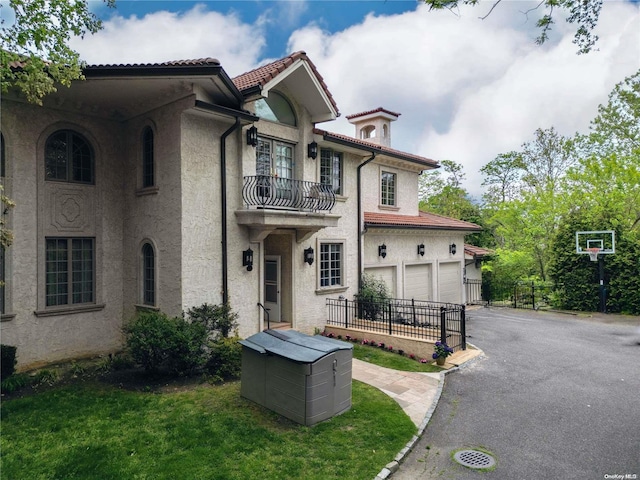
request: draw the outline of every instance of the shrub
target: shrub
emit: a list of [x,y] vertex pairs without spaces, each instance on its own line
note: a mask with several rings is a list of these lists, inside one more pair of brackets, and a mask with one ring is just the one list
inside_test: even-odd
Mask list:
[[231,308],[229,304],[215,305],[205,303],[198,307],[193,307],[184,313],[191,323],[198,323],[204,326],[210,337],[215,340],[221,337],[225,338],[229,337],[230,333],[237,328],[238,324],[237,322],[238,316]]
[[362,278],[362,287],[357,296],[359,317],[368,320],[376,320],[379,316],[383,314],[385,306],[391,299],[389,295],[387,287],[383,280],[368,274],[364,274]]
[[12,375],[14,374],[17,361],[16,356],[17,347],[3,344],[1,344],[0,347],[0,372],[2,380],[6,380]]
[[209,374],[215,377],[219,377],[222,379],[232,379],[240,377],[241,369],[242,347],[239,342],[240,338],[236,336],[227,338],[221,338],[216,341],[211,343],[210,347],[211,351],[209,359],[206,365],[206,369]]
[[7,378],[3,378],[0,387],[0,391],[3,393],[11,393],[29,384],[30,383],[30,379],[28,375],[24,373],[17,373],[19,374],[14,374]]
[[203,323],[189,323],[183,318],[171,318],[160,312],[141,312],[123,329],[126,339],[126,345],[133,359],[138,363],[148,372],[157,372],[163,365],[172,373],[180,375],[190,373],[204,363],[204,347],[207,333]]

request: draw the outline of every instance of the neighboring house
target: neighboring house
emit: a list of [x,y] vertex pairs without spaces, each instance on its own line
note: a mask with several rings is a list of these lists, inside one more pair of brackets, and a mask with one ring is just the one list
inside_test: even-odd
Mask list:
[[195,305],[228,302],[239,315],[239,333],[243,338],[266,328],[268,319],[308,333],[324,326],[327,298],[356,295],[361,271],[376,273],[386,280],[395,296],[463,303],[462,283],[464,234],[479,230],[476,225],[418,212],[417,187],[420,171],[439,167],[435,161],[390,148],[390,123],[398,114],[381,109],[350,117],[360,133],[354,138],[318,129],[315,124],[336,119],[340,113],[320,74],[304,52],[298,52],[231,80],[215,58],[142,65],[102,65],[85,67],[86,79],[47,97],[42,107],[29,104],[14,92],[2,96],[2,169],[7,194],[17,203],[6,219],[16,238],[2,261],[2,343],[18,346],[19,368],[116,350],[122,346],[121,326],[140,309],[157,309],[174,316]]

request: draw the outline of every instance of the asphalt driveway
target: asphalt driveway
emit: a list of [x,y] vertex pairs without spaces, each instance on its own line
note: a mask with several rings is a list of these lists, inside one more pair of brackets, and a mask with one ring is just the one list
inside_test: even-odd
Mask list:
[[[469,312],[468,341],[485,351],[485,357],[447,376],[444,390],[434,414],[422,438],[392,478],[396,480],[437,479],[506,479],[510,480],[585,479],[640,479],[640,347],[633,337],[640,325],[640,317],[597,316],[591,317],[507,309],[482,309]],[[460,466],[451,459],[452,452],[469,448],[481,448],[494,454],[498,464],[494,471],[480,472]]]

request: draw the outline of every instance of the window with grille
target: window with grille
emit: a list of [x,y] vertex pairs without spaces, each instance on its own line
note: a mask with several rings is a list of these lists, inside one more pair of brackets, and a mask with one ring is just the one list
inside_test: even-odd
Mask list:
[[342,173],[343,169],[342,164],[343,158],[341,153],[328,149],[321,149],[320,176],[320,183],[331,186],[335,194],[339,195],[343,195],[342,182]]
[[46,238],[46,306],[52,306],[91,303],[95,302],[95,269],[94,248],[95,242],[93,238]]
[[45,176],[46,180],[55,181],[62,181],[78,183],[93,184],[95,181],[93,149],[86,139],[81,135],[71,130],[60,130],[51,135],[47,140],[45,147]]
[[155,305],[155,300],[156,296],[155,291],[155,255],[153,247],[150,243],[145,243],[142,248],[143,288],[143,304],[148,305]]
[[343,286],[343,243],[324,243],[320,245],[320,287]]
[[396,206],[396,174],[389,172],[384,172],[384,170],[381,174],[381,204],[387,206]]

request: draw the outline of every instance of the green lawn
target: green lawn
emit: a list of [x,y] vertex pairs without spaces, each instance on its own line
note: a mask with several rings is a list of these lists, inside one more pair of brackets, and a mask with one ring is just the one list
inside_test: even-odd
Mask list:
[[219,386],[202,385],[177,393],[151,393],[128,391],[96,381],[86,381],[29,396],[2,401],[1,479],[243,479],[371,479],[402,449],[415,433],[416,428],[397,403],[376,389],[356,381],[353,382],[352,410],[314,427],[299,426],[239,396],[239,381]]
[[[441,372],[443,369],[431,363],[423,363],[398,354],[386,351],[383,349],[369,346],[365,346],[358,344],[354,344],[353,356],[360,360],[397,370],[420,372]],[[431,362],[432,359],[427,359]]]

